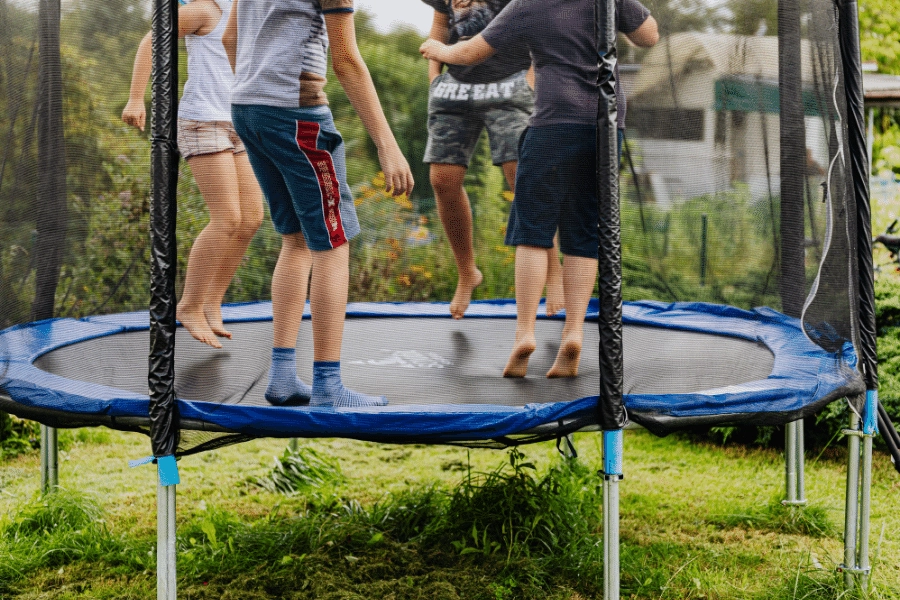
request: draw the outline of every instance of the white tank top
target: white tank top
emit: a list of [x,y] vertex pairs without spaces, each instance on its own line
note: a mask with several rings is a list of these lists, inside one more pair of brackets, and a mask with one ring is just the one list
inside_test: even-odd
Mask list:
[[228,19],[232,4],[231,0],[214,0],[222,12],[221,18],[213,31],[203,36],[191,34],[185,36],[188,76],[179,105],[178,114],[179,118],[201,121],[231,121],[231,93],[234,82],[234,76],[222,43],[222,38]]

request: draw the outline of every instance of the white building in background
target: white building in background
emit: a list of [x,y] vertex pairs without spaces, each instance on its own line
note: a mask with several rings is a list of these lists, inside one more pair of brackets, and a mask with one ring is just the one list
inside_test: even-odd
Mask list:
[[[638,68],[623,65],[623,82],[628,95],[628,137],[634,144],[638,173],[649,186],[657,204],[667,205],[694,197],[746,187],[754,200],[779,195],[780,181],[778,55],[778,38],[771,36],[748,36],[683,32],[663,39],[647,53]],[[810,168],[817,171],[826,165],[828,154],[826,128],[830,129],[836,111],[828,96],[812,92],[832,87],[837,57],[829,55],[826,47],[814,53],[812,44],[805,39],[802,43],[802,85],[806,127],[806,144]]]

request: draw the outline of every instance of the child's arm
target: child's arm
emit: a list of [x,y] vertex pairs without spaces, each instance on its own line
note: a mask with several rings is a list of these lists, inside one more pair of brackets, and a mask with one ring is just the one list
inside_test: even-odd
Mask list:
[[228,22],[223,33],[222,42],[227,56],[233,72],[235,71],[236,63],[237,37],[237,22],[238,0],[233,0]]
[[638,27],[634,32],[624,34],[628,39],[638,47],[647,48],[654,46],[659,41],[658,25],[656,21],[652,16],[648,16],[644,23]]
[[140,42],[135,58],[128,102],[123,110],[122,119],[126,124],[136,127],[143,131],[146,123],[146,108],[144,102],[144,94],[151,75],[152,65],[152,38],[149,31]]
[[[449,30],[449,16],[439,11],[435,10],[429,38],[445,44],[447,42]],[[436,77],[440,75],[444,64],[435,60],[429,60],[429,70],[428,75],[430,84]]]
[[399,148],[382,110],[372,79],[357,47],[353,14],[348,12],[325,13],[325,21],[332,54],[332,66],[337,78],[378,150],[379,160],[384,173],[387,191],[395,195],[401,195],[412,191],[414,183],[408,163]]
[[[148,32],[140,42],[135,58],[128,102],[122,114],[122,118],[125,123],[144,130],[146,121],[146,108],[144,104],[144,96],[146,88],[151,76],[152,66],[152,32]],[[179,28],[179,38],[196,33],[200,35],[205,35],[213,30],[221,17],[221,11],[214,3],[207,0],[198,0],[179,8],[178,16]]]
[[474,65],[480,63],[494,55],[497,51],[484,40],[483,35],[479,34],[471,39],[448,46],[433,39],[426,40],[420,47],[420,52],[423,56],[431,61],[437,61],[443,63],[461,65]]

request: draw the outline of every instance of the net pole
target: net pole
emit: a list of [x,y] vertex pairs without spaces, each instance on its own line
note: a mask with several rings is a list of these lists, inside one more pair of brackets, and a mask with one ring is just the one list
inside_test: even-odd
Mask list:
[[[149,408],[151,445],[153,453],[160,465],[157,504],[158,545],[157,552],[157,596],[159,600],[176,600],[175,505],[175,484],[178,472],[173,459],[178,446],[178,421],[174,383],[174,357],[176,318],[175,280],[177,263],[176,238],[176,204],[178,155],[176,144],[178,79],[178,0],[154,0],[152,19],[152,52],[153,56],[151,154],[151,197],[150,220],[151,252],[150,280],[151,294],[149,309],[150,323],[150,343],[148,379],[150,402]],[[162,463],[167,465],[167,477],[163,478]]]
[[598,259],[599,295],[599,380],[598,409],[603,441],[603,464],[604,600],[620,600],[619,483],[622,477],[623,429],[627,420],[623,402],[622,287],[617,136],[616,73],[617,59],[616,48],[617,36],[615,0],[595,0],[598,60],[597,165],[598,230],[599,236]]
[[599,421],[604,432],[623,428],[627,420],[622,397],[623,383],[622,284],[617,137],[616,78],[616,10],[614,0],[595,0],[598,35],[599,93],[597,129],[597,183],[599,246],[598,250],[599,306],[598,324],[600,345],[599,360],[600,381],[599,406]]
[[[780,247],[781,267],[780,290],[783,313],[795,317],[801,317],[806,286],[804,239],[805,235],[804,206],[804,195],[806,175],[806,138],[802,92],[802,55],[801,12],[799,0],[778,0],[779,80],[780,190]],[[798,447],[799,430],[803,421],[789,423],[785,429],[786,481],[786,505],[795,506],[801,502],[799,491],[802,465],[800,458],[804,450]]]
[[[852,585],[853,573],[860,574],[860,585],[866,585],[868,572],[868,537],[869,533],[871,478],[871,437],[877,434],[878,394],[877,334],[875,316],[874,271],[872,250],[871,215],[869,187],[869,164],[866,134],[858,13],[858,3],[854,0],[844,0],[839,6],[839,41],[847,111],[847,139],[850,162],[850,195],[856,206],[856,281],[851,280],[851,286],[856,285],[858,304],[858,327],[860,367],[867,389],[860,417],[853,415],[855,421],[851,438],[856,444],[855,452],[850,458],[858,467],[862,460],[862,474],[857,473],[856,505],[857,529],[853,531],[854,564],[846,563],[854,570],[844,577],[848,587]],[[851,548],[849,542],[845,541],[845,556]]]
[[150,399],[151,441],[154,457],[174,456],[178,441],[178,435],[174,385],[174,354],[176,318],[175,280],[177,263],[175,231],[178,154],[176,144],[178,73],[177,0],[154,0],[151,165],[151,213],[150,217],[151,253],[150,343],[149,385]]
[[[38,7],[39,35],[39,93],[40,97],[38,127],[38,192],[35,209],[37,216],[35,249],[35,294],[31,311],[32,320],[43,320],[55,317],[55,300],[66,243],[67,215],[66,154],[63,115],[63,89],[60,40],[61,0],[40,0]],[[56,429],[41,425],[41,493],[49,493],[58,487],[58,449]]]

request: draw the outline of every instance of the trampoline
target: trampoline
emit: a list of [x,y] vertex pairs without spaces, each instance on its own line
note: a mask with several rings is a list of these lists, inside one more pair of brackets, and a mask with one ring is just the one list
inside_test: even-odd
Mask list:
[[[226,306],[223,314],[235,336],[222,352],[197,344],[179,329],[175,361],[177,409],[183,431],[213,433],[210,440],[188,449],[189,454],[242,437],[315,437],[325,435],[395,443],[462,443],[472,445],[507,445],[556,437],[597,424],[598,329],[587,328],[579,378],[547,380],[543,375],[552,363],[563,322],[558,317],[539,320],[539,348],[531,362],[531,376],[524,379],[501,378],[505,358],[497,342],[514,338],[514,301],[476,301],[464,321],[451,320],[445,303],[358,303],[349,305],[344,359],[351,387],[387,395],[391,404],[377,409],[321,409],[271,406],[263,397],[271,339],[271,303],[264,302]],[[624,306],[624,403],[632,420],[660,434],[692,426],[741,423],[782,424],[814,413],[826,403],[864,391],[852,345],[847,341],[832,353],[811,342],[800,329],[799,322],[767,308],[748,311],[712,304],[640,302]],[[145,373],[149,315],[140,312],[99,317],[52,320],[0,331],[0,345],[10,352],[0,365],[0,386],[8,392],[0,407],[60,427],[104,425],[115,429],[149,431]],[[300,352],[299,373],[308,379],[311,373],[310,352]],[[302,327],[298,348],[311,347],[310,326]],[[597,322],[597,306],[589,306],[588,321]]]
[[[777,25],[754,35],[759,19],[681,15],[668,0],[642,0],[652,14],[680,16],[659,22],[661,39],[653,50],[627,50],[625,66],[618,70],[616,2],[596,0],[598,75],[596,171],[599,244],[598,289],[589,309],[578,378],[547,380],[564,321],[540,316],[528,378],[504,379],[501,374],[516,332],[512,256],[502,245],[509,205],[485,143],[470,169],[477,250],[486,279],[462,322],[447,315],[453,285],[429,275],[452,273],[452,249],[438,231],[439,211],[424,193],[396,203],[377,189],[377,155],[347,102],[333,104],[336,124],[347,136],[353,190],[363,232],[352,250],[350,303],[343,341],[342,374],[349,388],[388,396],[386,408],[348,409],[272,406],[263,399],[272,344],[271,274],[279,240],[268,219],[244,255],[222,316],[235,337],[217,351],[195,341],[175,323],[179,264],[206,213],[192,186],[184,185],[176,144],[178,89],[177,2],[154,0],[152,131],[146,139],[109,127],[121,111],[121,83],[104,68],[91,70],[89,93],[80,79],[63,82],[62,56],[93,52],[63,20],[74,14],[89,23],[88,4],[63,12],[57,0],[7,10],[18,33],[0,47],[10,80],[23,82],[0,106],[5,148],[0,176],[0,410],[42,423],[42,489],[49,493],[56,485],[56,428],[103,426],[146,434],[158,469],[157,597],[176,598],[175,487],[179,482],[176,458],[259,437],[343,437],[379,442],[500,447],[561,438],[575,431],[596,430],[602,438],[604,598],[619,598],[619,486],[623,473],[623,428],[634,422],[661,436],[688,427],[785,425],[785,505],[804,505],[803,419],[844,398],[849,409],[844,569],[848,586],[868,575],[872,437],[878,433],[877,354],[857,6],[855,2],[781,0]],[[384,64],[383,56],[412,59],[393,49],[369,64],[380,90],[392,94],[390,116],[410,162],[420,164],[426,137],[428,86],[424,63]],[[619,172],[616,78],[629,95],[624,171]],[[311,380],[311,327],[306,323],[297,342],[298,375]],[[417,85],[396,79],[396,70],[422,66]]]

